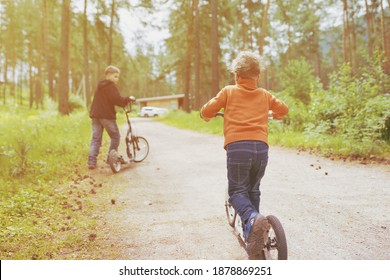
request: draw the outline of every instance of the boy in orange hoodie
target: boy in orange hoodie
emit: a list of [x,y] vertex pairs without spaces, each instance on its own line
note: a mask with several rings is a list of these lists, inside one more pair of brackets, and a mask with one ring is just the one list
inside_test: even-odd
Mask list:
[[243,51],[238,54],[237,58],[232,61],[231,70],[235,75],[236,84],[226,86],[213,98],[202,107],[200,113],[202,118],[207,121],[214,117],[224,107],[224,147],[227,153],[227,170],[229,201],[242,219],[246,244],[246,250],[250,258],[260,254],[265,242],[264,238],[266,233],[270,228],[268,221],[259,211],[260,201],[260,182],[265,173],[268,160],[268,123],[269,111],[274,119],[282,119],[288,112],[288,106],[264,89],[257,87],[262,66],[261,57],[251,52]]

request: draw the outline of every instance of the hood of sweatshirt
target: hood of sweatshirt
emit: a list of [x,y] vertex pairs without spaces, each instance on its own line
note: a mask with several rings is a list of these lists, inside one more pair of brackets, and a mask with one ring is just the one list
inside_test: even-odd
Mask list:
[[98,85],[98,89],[101,89],[108,86],[113,84],[113,82],[109,80],[105,79],[100,81],[99,81]]
[[257,84],[257,80],[249,78],[245,78],[239,77],[238,78],[236,81],[236,85],[250,91],[254,90],[258,88]]

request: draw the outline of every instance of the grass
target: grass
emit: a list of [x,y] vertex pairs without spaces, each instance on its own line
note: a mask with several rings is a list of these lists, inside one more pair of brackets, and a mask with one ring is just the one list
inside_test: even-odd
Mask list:
[[[93,202],[96,192],[110,192],[104,186],[91,177],[83,174],[87,173],[86,165],[91,134],[90,120],[85,110],[75,112],[68,116],[61,116],[57,113],[55,108],[43,110],[31,110],[24,107],[0,106],[0,242],[0,259],[89,259],[94,258],[93,253],[85,256],[85,252],[97,252],[94,240],[99,237],[96,233],[101,231],[104,221],[98,214],[102,206]],[[103,147],[107,147],[108,136],[105,134]],[[101,156],[106,152],[102,149]]]
[[[390,143],[378,140],[368,141],[363,141],[355,139],[350,139],[342,135],[317,135],[293,131],[287,127],[282,122],[274,120],[269,123],[269,141],[270,145],[275,145],[303,150],[308,150],[313,151],[328,157],[337,158],[367,161],[387,162],[390,157]],[[213,119],[208,123],[199,118],[199,112],[195,111],[189,114],[181,111],[176,111],[158,119],[163,123],[185,129],[188,129],[211,134],[223,135],[223,120],[220,118]]]
[[174,126],[180,128],[194,130],[200,132],[211,134],[219,135],[223,135],[223,119],[219,117],[212,119],[208,122],[206,122],[199,117],[199,112],[195,111],[188,113],[181,111],[174,111],[164,116],[156,119],[169,125]]

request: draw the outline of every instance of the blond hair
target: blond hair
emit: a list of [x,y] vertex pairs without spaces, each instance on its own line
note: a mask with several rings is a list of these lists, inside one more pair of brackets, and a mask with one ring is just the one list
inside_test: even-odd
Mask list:
[[261,56],[249,51],[241,51],[238,55],[233,61],[230,67],[230,71],[238,75],[243,78],[257,78],[260,74],[262,69],[263,70],[264,69],[263,64],[263,60]]
[[105,70],[105,75],[107,75],[115,73],[120,73],[120,69],[118,67],[111,65],[109,65]]

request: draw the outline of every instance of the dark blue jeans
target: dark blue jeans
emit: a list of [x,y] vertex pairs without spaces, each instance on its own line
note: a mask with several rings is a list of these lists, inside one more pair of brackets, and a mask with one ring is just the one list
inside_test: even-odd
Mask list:
[[268,152],[269,148],[266,143],[259,141],[238,141],[227,145],[226,149],[227,153],[227,168],[229,201],[244,223],[249,219],[250,215],[254,212],[260,213],[259,209],[260,205],[260,182],[265,173],[265,171],[268,161]]
[[92,118],[92,137],[88,162],[89,165],[96,165],[97,161],[97,157],[102,143],[102,139],[104,128],[109,135],[111,139],[110,147],[109,148],[109,153],[113,149],[118,150],[120,142],[120,135],[116,120],[106,119],[102,119]]

